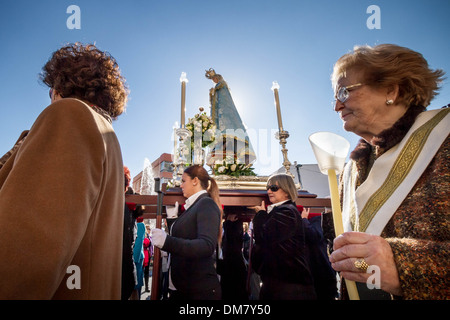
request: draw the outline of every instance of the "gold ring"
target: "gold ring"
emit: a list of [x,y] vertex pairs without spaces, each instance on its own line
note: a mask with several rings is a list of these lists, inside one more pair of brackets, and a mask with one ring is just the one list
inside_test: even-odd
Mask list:
[[364,272],[366,272],[369,267],[369,266],[364,259],[365,258],[359,258],[354,262],[354,266],[358,269]]

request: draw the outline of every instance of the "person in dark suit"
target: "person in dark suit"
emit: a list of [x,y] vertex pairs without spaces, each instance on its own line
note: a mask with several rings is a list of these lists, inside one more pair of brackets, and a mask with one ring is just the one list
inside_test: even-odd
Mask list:
[[221,268],[217,271],[221,275],[222,300],[248,300],[248,295],[246,287],[247,275],[247,269],[242,249],[243,249],[243,222],[238,218],[236,214],[228,214],[223,224],[223,230],[222,247],[223,259],[219,260]]
[[185,211],[173,222],[169,236],[163,230],[155,228],[152,231],[152,238],[154,245],[169,253],[170,267],[169,271],[170,281],[169,287],[170,291],[169,299],[176,300],[221,300],[221,286],[215,269],[216,255],[216,250],[221,234],[221,228],[222,212],[219,200],[219,189],[214,179],[209,176],[207,172],[202,166],[196,165],[186,168],[183,174],[181,187],[184,195],[187,199],[184,206]]
[[[133,291],[136,284],[136,271],[133,258],[133,252],[134,238],[133,231],[134,223],[132,214],[132,210],[125,201],[124,206],[123,238],[122,253],[122,272],[121,295],[121,300],[128,300],[131,296]],[[128,167],[124,166],[124,177],[125,185],[124,190],[125,194],[129,193],[133,193],[133,189],[129,186],[131,179],[131,175],[130,171]]]
[[337,285],[336,272],[332,269],[327,252],[327,246],[322,227],[323,214],[311,217],[309,214],[309,209],[300,208],[299,211],[302,210],[301,216],[305,225],[306,242],[309,249],[310,255],[311,271],[313,276],[315,289],[318,300],[335,300],[337,297]]
[[260,294],[260,300],[307,300],[316,299],[316,293],[314,288],[312,274],[310,269],[309,252],[306,239],[305,224],[298,211],[295,203],[298,194],[292,177],[285,174],[275,174],[268,179],[267,187],[269,199],[272,204],[266,210],[264,200],[260,206],[250,207],[257,212],[253,220],[255,244],[251,256],[253,268],[261,277],[262,283]]

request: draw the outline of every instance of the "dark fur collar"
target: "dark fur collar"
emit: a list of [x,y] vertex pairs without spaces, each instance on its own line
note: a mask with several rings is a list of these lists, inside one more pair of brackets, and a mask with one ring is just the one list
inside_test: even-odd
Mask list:
[[413,105],[409,107],[404,115],[390,128],[383,131],[377,136],[372,139],[370,143],[361,138],[356,148],[351,152],[350,157],[352,160],[357,161],[364,159],[368,160],[373,152],[371,148],[375,147],[375,155],[378,157],[385,152],[400,142],[404,137],[415,121],[416,117],[427,109],[425,107]]

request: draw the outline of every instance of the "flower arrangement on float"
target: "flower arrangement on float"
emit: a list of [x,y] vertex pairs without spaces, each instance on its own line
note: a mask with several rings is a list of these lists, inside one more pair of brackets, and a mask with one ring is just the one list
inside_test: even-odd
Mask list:
[[251,165],[232,163],[226,163],[224,160],[222,164],[215,164],[214,173],[216,175],[226,175],[235,177],[244,176],[256,176],[256,173],[253,172],[254,167],[250,167]]
[[252,164],[237,163],[237,156],[232,157],[228,156],[222,161],[216,161],[214,165],[213,170],[214,175],[226,175],[234,177],[247,176],[256,176],[256,174],[253,170]]
[[[215,136],[216,126],[213,121],[211,117],[207,116],[205,112],[201,112],[194,115],[194,117],[188,119],[188,124],[187,122],[186,127],[191,133],[191,150],[194,150],[194,144],[196,136],[201,132],[201,137],[202,141],[201,146],[203,149],[215,141]],[[200,108],[201,111],[204,108]]]
[[[195,143],[198,143],[197,147],[200,146],[199,141],[195,141],[201,132],[201,148],[207,147],[213,144],[216,139],[216,126],[211,118],[200,107],[200,113],[195,114],[194,117],[188,119],[188,122],[185,128],[191,132],[191,155],[194,155],[195,151]],[[211,167],[214,175],[225,175],[233,177],[248,176],[256,176],[253,170],[252,164],[238,163],[236,155],[233,157],[228,156],[223,160],[216,161]]]

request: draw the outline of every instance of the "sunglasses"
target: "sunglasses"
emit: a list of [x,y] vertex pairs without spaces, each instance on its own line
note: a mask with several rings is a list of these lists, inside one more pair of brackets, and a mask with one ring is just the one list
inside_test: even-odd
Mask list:
[[266,186],[266,190],[270,190],[269,189],[273,192],[275,192],[279,190],[280,188],[279,186],[275,185],[268,185],[270,186]]

